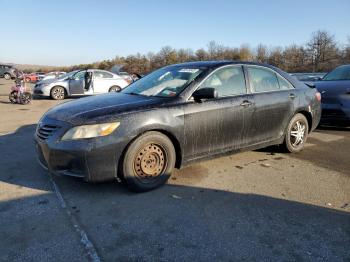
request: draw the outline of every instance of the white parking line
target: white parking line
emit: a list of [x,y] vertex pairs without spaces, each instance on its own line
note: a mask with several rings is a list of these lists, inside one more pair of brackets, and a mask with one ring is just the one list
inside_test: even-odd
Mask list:
[[62,208],[65,210],[73,225],[75,229],[78,233],[80,235],[81,241],[81,242],[86,250],[91,261],[96,262],[100,262],[101,260],[93,244],[89,239],[86,233],[79,225],[75,217],[70,211],[64,199],[63,198],[58,186],[55,182],[51,174],[50,175],[50,180],[52,184],[55,193],[60,203]]

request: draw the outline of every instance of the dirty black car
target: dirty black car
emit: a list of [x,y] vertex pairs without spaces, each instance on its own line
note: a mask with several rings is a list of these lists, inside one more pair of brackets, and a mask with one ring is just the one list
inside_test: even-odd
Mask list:
[[243,150],[257,149],[271,145],[280,144],[289,152],[298,152],[303,148],[309,132],[316,128],[320,119],[320,95],[316,89],[310,88],[277,68],[262,64],[243,62],[211,61],[186,63],[168,66],[155,71],[135,82],[121,92],[80,99],[59,105],[46,112],[38,124],[35,137],[39,162],[52,173],[78,177],[90,182],[96,182],[117,179],[124,180],[130,189],[136,191],[145,191],[153,189],[165,183],[174,169],[202,159],[211,158]]

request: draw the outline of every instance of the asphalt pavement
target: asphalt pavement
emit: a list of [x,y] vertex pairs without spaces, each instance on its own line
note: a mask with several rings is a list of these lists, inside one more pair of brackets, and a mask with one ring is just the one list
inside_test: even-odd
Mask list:
[[0,79],[0,256],[1,261],[205,261],[350,261],[350,128],[322,127],[311,134],[304,150],[297,154],[284,154],[276,147],[241,153],[195,164],[176,171],[167,185],[151,192],[139,194],[131,193],[120,183],[89,184],[74,178],[51,176],[37,164],[33,141],[35,125],[46,110],[60,102],[47,99],[34,99],[30,105],[11,105],[6,97],[13,82]]

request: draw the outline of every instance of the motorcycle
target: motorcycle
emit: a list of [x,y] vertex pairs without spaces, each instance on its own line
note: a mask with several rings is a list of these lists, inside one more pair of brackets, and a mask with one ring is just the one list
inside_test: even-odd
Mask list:
[[23,78],[22,81],[19,76],[16,76],[15,85],[16,86],[11,87],[11,91],[9,95],[9,99],[12,104],[22,104],[24,105],[30,103],[32,99],[32,97],[31,93],[27,91],[26,87],[23,82]]

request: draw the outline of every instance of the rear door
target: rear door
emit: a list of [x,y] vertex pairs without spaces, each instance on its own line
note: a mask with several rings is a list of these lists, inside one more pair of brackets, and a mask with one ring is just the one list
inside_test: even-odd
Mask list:
[[291,83],[278,74],[274,70],[261,66],[255,66],[246,66],[246,70],[250,84],[250,88],[254,98],[254,110],[251,121],[251,127],[248,132],[249,132],[250,143],[255,144],[269,141],[280,138],[283,134],[294,112],[294,102],[297,98],[297,93]]
[[110,90],[109,89],[113,84],[113,74],[110,73],[105,71],[99,70],[94,70],[93,77],[93,83],[94,93],[106,93]]
[[252,114],[252,108],[251,95],[247,94],[246,84],[242,66],[227,66],[220,68],[215,71],[205,80],[200,85],[197,89],[209,87],[215,88],[219,94],[219,98],[202,101],[201,103],[190,101],[184,105],[184,120],[185,126],[184,130],[185,136],[185,154],[187,158],[194,158],[227,151],[231,149],[239,148],[246,144],[246,133],[247,123],[250,119]]
[[69,81],[69,90],[70,94],[75,95],[80,95],[84,94],[85,78],[86,69],[82,71],[80,71],[73,75]]

